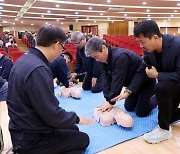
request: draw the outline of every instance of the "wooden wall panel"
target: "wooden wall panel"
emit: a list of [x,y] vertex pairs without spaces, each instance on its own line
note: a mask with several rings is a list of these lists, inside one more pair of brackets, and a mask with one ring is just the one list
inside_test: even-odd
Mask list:
[[160,27],[160,30],[162,34],[166,34],[166,28],[167,30],[167,34],[175,35],[173,34],[178,35],[178,27]]
[[4,34],[3,33],[3,28],[4,27],[0,26],[0,35]]
[[117,22],[119,23],[109,23],[108,35],[109,34],[117,34],[128,35],[128,23],[122,22],[124,23],[121,22]]

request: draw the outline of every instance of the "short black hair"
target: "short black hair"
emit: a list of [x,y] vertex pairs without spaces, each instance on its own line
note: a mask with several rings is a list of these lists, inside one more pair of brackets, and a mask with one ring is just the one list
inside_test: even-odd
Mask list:
[[69,56],[70,61],[72,61],[72,57],[73,58],[71,53],[67,51],[66,51],[62,53],[62,55],[66,55]]
[[66,39],[66,35],[65,33],[60,27],[52,25],[44,25],[40,27],[37,33],[37,46],[40,46],[47,47],[59,41],[60,43],[64,43]]
[[137,39],[141,33],[142,35],[143,33],[144,37],[150,38],[150,40],[152,36],[156,34],[157,35],[159,36],[157,37],[161,37],[162,35],[156,22],[152,20],[144,20],[142,21],[135,26],[134,31],[134,35]]

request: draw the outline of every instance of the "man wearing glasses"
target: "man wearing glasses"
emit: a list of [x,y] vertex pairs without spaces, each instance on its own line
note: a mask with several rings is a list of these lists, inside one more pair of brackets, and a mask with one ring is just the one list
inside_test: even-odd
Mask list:
[[66,36],[63,30],[56,26],[50,25],[44,25],[38,30],[37,37],[37,46],[34,48],[32,48],[17,61],[14,65],[11,71],[9,78],[9,84],[7,100],[8,109],[9,117],[10,115],[9,129],[11,136],[13,147],[13,153],[29,153],[33,154],[38,153],[46,154],[65,153],[83,153],[83,152],[89,144],[89,138],[87,134],[80,132],[76,124],[91,124],[93,120],[88,118],[78,116],[75,112],[68,112],[63,109],[59,106],[59,102],[54,94],[53,76],[49,66],[49,62],[51,62],[58,57],[61,53],[63,49],[63,44],[66,40]]
[[102,91],[102,83],[101,68],[101,64],[95,60],[96,59],[90,57],[86,57],[85,52],[86,39],[82,32],[77,31],[72,34],[71,39],[77,47],[76,60],[74,72],[72,76],[72,79],[77,78],[79,78],[79,81],[83,82],[82,86],[83,90],[91,90],[92,93],[98,93]]

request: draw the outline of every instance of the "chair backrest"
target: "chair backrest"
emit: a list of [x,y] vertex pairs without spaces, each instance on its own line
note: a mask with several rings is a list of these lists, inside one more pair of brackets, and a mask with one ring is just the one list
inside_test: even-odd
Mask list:
[[14,64],[24,53],[25,52],[17,51],[15,53],[14,51],[11,55],[11,59],[13,62]]

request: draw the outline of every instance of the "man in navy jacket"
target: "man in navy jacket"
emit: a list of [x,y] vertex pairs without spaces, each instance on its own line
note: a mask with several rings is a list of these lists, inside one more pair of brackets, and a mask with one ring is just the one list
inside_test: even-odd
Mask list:
[[37,48],[32,48],[17,61],[12,68],[9,78],[8,96],[7,97],[8,113],[10,117],[9,128],[11,136],[13,146],[13,150],[15,153],[40,154],[40,153],[45,154],[74,153],[78,153],[80,154],[85,150],[89,143],[89,138],[87,134],[80,132],[76,124],[90,124],[93,120],[88,118],[78,116],[75,112],[68,112],[63,109],[59,106],[59,102],[54,94],[53,75],[49,67],[49,63],[56,59],[62,51],[64,42],[66,40],[66,36],[63,30],[56,26],[50,25],[44,25],[38,30],[37,37]]
[[[133,52],[130,51],[122,48],[118,48],[108,47],[107,46],[102,38],[101,40],[99,37],[93,37],[87,42],[86,47],[86,54],[89,55],[94,58],[98,61],[102,63],[102,71],[103,91],[106,101],[98,107],[100,110],[104,111],[112,109],[112,108],[115,103],[115,101],[110,100],[112,99],[120,94],[121,91],[123,86],[128,87],[133,79],[136,73],[136,71],[140,65],[142,61],[142,58]],[[131,95],[125,102],[125,106],[126,110],[131,111],[135,110],[137,116],[144,117],[148,115],[156,105],[151,102],[150,99],[153,94],[153,88],[155,84],[155,80],[153,79],[149,79],[147,76],[140,88],[133,92],[133,93],[128,90],[125,91],[126,94]]]
[[83,78],[83,82],[82,86],[83,90],[91,90],[92,93],[98,93],[102,91],[102,81],[101,68],[100,63],[95,61],[94,59],[90,57],[86,57],[85,53],[85,49],[86,39],[82,32],[76,31],[78,32],[74,32],[71,37],[72,41],[76,44],[77,47],[76,60],[73,77],[74,78],[80,74],[82,74]]
[[[158,115],[158,122],[159,126],[149,133],[145,134],[144,137],[145,140],[150,143],[158,143],[165,140],[172,138],[172,132],[170,124],[176,122],[180,119],[180,108],[178,108],[180,101],[180,37],[169,35],[163,35],[161,34],[158,26],[155,21],[149,20],[144,20],[137,25],[134,30],[134,34],[140,44],[144,49],[146,54],[149,58],[152,67],[151,69],[145,68],[143,62],[140,67],[145,69],[147,77],[154,79],[157,79],[157,83],[154,90],[155,95],[157,100],[159,112]],[[140,79],[134,81],[140,85],[143,81],[144,74],[141,74],[142,79]]]

